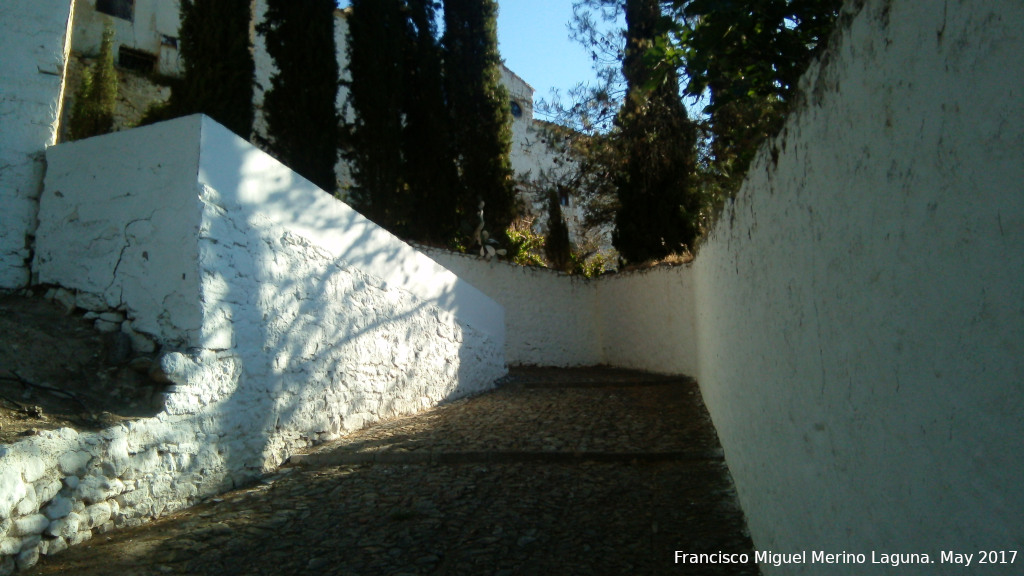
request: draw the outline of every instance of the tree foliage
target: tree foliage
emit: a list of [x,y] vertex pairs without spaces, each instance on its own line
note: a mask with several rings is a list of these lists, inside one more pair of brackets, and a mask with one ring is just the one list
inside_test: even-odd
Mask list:
[[72,141],[112,132],[114,124],[114,114],[118,91],[118,79],[113,60],[113,45],[115,33],[112,27],[108,26],[104,30],[98,57],[94,63],[83,71],[81,83],[76,91],[69,121],[69,136]]
[[354,121],[349,127],[345,152],[352,165],[356,187],[349,193],[353,205],[370,219],[396,233],[403,234],[411,214],[402,175],[403,127],[403,93],[409,88],[404,67],[407,49],[406,22],[403,0],[352,0],[349,18],[348,68],[350,77],[348,102],[354,112]]
[[487,229],[504,231],[511,221],[515,206],[510,163],[511,122],[507,96],[501,86],[496,41],[496,6],[492,0],[449,0],[444,7],[445,36],[440,39],[436,25],[438,4],[430,0],[353,0],[349,24],[349,101],[354,116],[346,131],[346,156],[353,165],[355,185],[350,197],[354,205],[371,219],[400,236],[436,244],[458,245],[471,235],[480,199],[484,201]]
[[264,98],[264,112],[268,128],[266,137],[261,143],[281,161],[323,189],[333,193],[336,187],[335,169],[338,152],[338,132],[335,128],[339,123],[336,101],[339,84],[339,73],[334,36],[334,18],[335,2],[331,0],[268,0],[265,20],[256,29],[266,38],[266,46],[277,67]]
[[697,219],[700,203],[693,181],[696,158],[697,131],[680,98],[678,82],[674,73],[656,74],[647,55],[652,46],[663,40],[667,33],[658,0],[625,0],[626,46],[623,62],[623,72],[627,85],[626,97],[615,123],[618,128],[617,140],[623,162],[613,175],[619,200],[613,243],[625,260],[634,263],[661,258],[693,246],[697,233]]
[[403,136],[403,144],[406,181],[412,200],[410,204],[412,211],[408,228],[411,237],[433,244],[452,244],[458,233],[465,208],[460,205],[459,182],[451,136],[455,129],[446,104],[442,50],[436,24],[438,5],[431,0],[407,0],[409,22],[407,28],[409,50],[405,60],[406,80],[414,89],[404,91],[405,122]]
[[444,32],[442,43],[445,65],[445,90],[451,115],[452,137],[461,184],[459,205],[464,210],[475,205],[474,198],[484,200],[488,229],[506,231],[517,213],[510,156],[512,121],[507,91],[500,82],[501,62],[497,46],[497,3],[493,0],[444,0]]
[[674,43],[652,49],[651,57],[661,59],[667,69],[679,67],[687,78],[686,93],[694,97],[705,97],[708,102],[710,140],[708,164],[712,184],[723,195],[731,194],[739,185],[760,144],[780,129],[796,89],[797,81],[830,34],[843,0],[671,0],[675,24]]
[[166,110],[159,113],[160,118],[181,116],[200,112],[208,115],[243,138],[250,138],[253,121],[253,90],[254,66],[250,41],[251,0],[181,0],[180,53],[184,63],[184,74],[182,80],[173,84],[171,99]]
[[544,249],[545,255],[551,267],[558,270],[566,272],[571,271],[573,263],[572,258],[572,246],[570,240],[569,230],[562,213],[559,191],[551,190],[548,195],[547,202],[547,233],[545,237]]

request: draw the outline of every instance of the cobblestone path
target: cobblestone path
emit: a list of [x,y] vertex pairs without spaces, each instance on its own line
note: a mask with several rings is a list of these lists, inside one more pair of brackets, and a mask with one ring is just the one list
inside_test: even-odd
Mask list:
[[715,433],[694,382],[609,369],[516,369],[495,392],[450,403],[422,414],[377,425],[293,459],[290,465],[254,486],[230,493],[142,527],[116,531],[44,560],[28,574],[123,575],[393,575],[408,574],[523,575],[758,574],[757,565],[675,565],[674,552],[754,554]]

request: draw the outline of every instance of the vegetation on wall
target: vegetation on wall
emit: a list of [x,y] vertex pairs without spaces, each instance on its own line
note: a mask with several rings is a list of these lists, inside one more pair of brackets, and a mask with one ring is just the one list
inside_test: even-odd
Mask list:
[[831,34],[843,2],[839,0],[747,0],[728,2],[709,0],[671,0],[673,42],[652,47],[648,56],[669,71],[679,68],[686,79],[685,90],[689,96],[706,98],[709,141],[705,151],[703,181],[711,202],[720,203],[738,189],[750,163],[761,144],[780,129],[796,92],[797,81]]
[[72,141],[112,132],[114,124],[114,114],[118,91],[118,77],[114,66],[113,55],[114,30],[108,25],[104,30],[98,57],[94,64],[84,70],[79,87],[75,93],[69,123],[69,137]]
[[335,170],[338,153],[338,132],[335,128],[339,123],[336,101],[339,84],[339,73],[334,36],[334,18],[335,2],[331,0],[268,0],[265,20],[256,28],[266,39],[267,51],[274,61],[277,70],[270,80],[270,87],[265,94],[263,108],[267,124],[267,135],[259,143],[285,164],[326,191],[334,192],[336,188]]

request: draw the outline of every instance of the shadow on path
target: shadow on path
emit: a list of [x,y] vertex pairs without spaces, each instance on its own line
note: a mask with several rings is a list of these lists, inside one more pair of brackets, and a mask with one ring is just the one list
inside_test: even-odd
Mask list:
[[295,459],[291,465],[253,487],[228,494],[147,526],[111,533],[55,557],[45,559],[29,574],[133,575],[166,574],[360,574],[759,574],[757,565],[674,565],[674,553],[754,553],[717,440],[694,381],[592,367],[578,370],[516,369],[495,392],[448,403],[425,413],[374,426]]

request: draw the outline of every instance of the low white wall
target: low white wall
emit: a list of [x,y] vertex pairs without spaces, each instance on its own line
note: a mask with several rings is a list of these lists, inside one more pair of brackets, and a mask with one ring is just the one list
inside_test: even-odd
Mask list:
[[424,252],[443,266],[477,287],[488,296],[503,306],[506,311],[507,334],[505,354],[510,365],[570,366],[596,365],[603,362],[600,314],[595,305],[596,292],[593,283],[581,278],[572,277],[545,269],[518,266],[495,260],[489,261],[476,256],[455,253],[445,250],[424,248]]
[[665,374],[695,375],[697,370],[697,349],[695,323],[693,272],[690,265],[674,267],[660,267],[648,270],[601,277],[595,284],[597,293],[595,309],[598,315],[602,340],[601,362],[610,365]]
[[236,485],[279,465],[295,450],[383,419],[424,409],[443,400],[485,390],[504,374],[504,309],[464,282],[206,117],[191,117],[50,148],[36,263],[40,280],[78,291],[77,303],[94,309],[113,308],[126,314],[134,330],[185,351],[163,354],[160,365],[174,383],[160,415],[89,435],[60,430],[2,448],[0,459],[0,571],[33,564],[40,553],[52,553],[116,525],[133,525]]
[[45,147],[55,142],[66,62],[65,41],[71,16],[71,0],[41,0],[37,2],[0,2],[0,92],[0,289],[20,288],[29,283],[29,262],[44,168],[43,156]]
[[[700,384],[726,453],[756,547],[785,553],[813,551],[864,553],[868,564],[819,566],[808,563],[764,568],[765,574],[1018,574],[1020,563],[976,567],[979,550],[1021,550],[1024,504],[1024,254],[1024,72],[1023,5],[1012,0],[929,3],[869,0],[829,53],[826,64],[813,66],[800,85],[806,98],[777,140],[757,159],[742,190],[699,253],[695,265]],[[871,565],[872,553],[927,553],[936,564]],[[943,550],[976,554],[971,568],[940,561]]]

